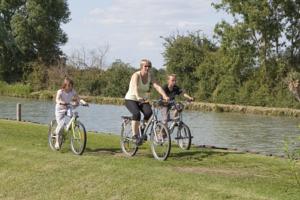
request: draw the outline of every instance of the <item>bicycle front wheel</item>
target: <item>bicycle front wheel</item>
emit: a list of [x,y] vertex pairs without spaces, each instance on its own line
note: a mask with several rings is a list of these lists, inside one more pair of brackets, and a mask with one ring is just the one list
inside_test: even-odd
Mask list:
[[86,130],[84,126],[81,122],[77,121],[72,125],[71,136],[71,149],[74,154],[78,155],[82,155],[85,149],[87,140]]
[[192,139],[190,130],[188,126],[186,124],[182,123],[178,128],[177,135],[176,139],[178,144],[181,149],[185,150],[189,150],[191,146],[191,139]]
[[122,123],[121,132],[121,138],[120,142],[121,148],[123,152],[124,153],[128,156],[134,156],[138,150],[138,146],[136,141],[132,139],[132,134],[131,121],[126,121]]
[[152,130],[150,138],[151,144],[151,149],[152,153],[155,158],[155,159],[160,160],[162,161],[167,159],[170,153],[171,147],[171,140],[170,135],[168,129],[163,123],[159,122],[155,124]]

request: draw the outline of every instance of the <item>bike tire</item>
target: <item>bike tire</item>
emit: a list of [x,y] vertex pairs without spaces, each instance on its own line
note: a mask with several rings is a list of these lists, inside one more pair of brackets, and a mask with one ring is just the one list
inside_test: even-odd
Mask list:
[[[71,139],[71,144],[70,144],[72,152],[76,155],[82,155],[86,147],[87,137],[87,135],[86,130],[84,126],[80,121],[75,121],[74,124],[71,130],[71,134],[70,141]],[[79,144],[79,147],[75,146],[78,144]],[[79,132],[76,131],[80,130],[79,131]]]
[[132,157],[133,156],[137,153],[138,149],[138,146],[136,142],[131,138],[132,134],[131,125],[131,121],[127,122],[123,122],[121,126],[121,136],[120,143],[122,151],[125,155]]
[[[151,148],[152,153],[155,159],[160,160],[158,161],[163,161],[167,159],[170,153],[171,149],[171,139],[170,134],[168,129],[163,123],[159,122],[155,123],[151,132],[150,138]],[[160,147],[162,147],[162,151],[159,150]]]
[[181,123],[178,128],[177,134],[177,138],[176,138],[178,146],[182,149],[185,150],[189,150],[191,146],[191,142],[192,138],[191,133],[189,128],[186,124],[182,123]]

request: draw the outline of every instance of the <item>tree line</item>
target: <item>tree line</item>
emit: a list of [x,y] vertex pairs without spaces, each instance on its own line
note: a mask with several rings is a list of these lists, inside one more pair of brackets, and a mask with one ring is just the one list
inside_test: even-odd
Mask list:
[[[165,37],[163,44],[165,48],[163,54],[165,61],[165,68],[153,69],[155,76],[161,83],[165,83],[167,73],[177,73],[178,84],[199,101],[222,103],[280,107],[299,107],[298,102],[288,88],[291,82],[299,80],[300,60],[300,2],[296,0],[223,0],[212,5],[215,9],[224,11],[233,18],[233,22],[221,21],[215,25],[213,37],[208,37],[199,31],[175,34]],[[67,37],[60,27],[62,23],[66,23],[71,19],[67,1],[53,0],[48,2],[37,0],[17,0],[11,1],[5,0],[0,2],[0,80],[12,83],[21,81],[32,86],[32,90],[53,90],[58,88],[65,75],[71,76],[75,81],[76,87],[80,94],[119,97],[124,97],[127,90],[131,74],[137,69],[121,60],[117,60],[105,68],[103,60],[108,49],[99,49],[89,54],[93,56],[88,64],[80,56],[80,52],[76,52],[69,57],[65,57],[59,47],[67,42]]]

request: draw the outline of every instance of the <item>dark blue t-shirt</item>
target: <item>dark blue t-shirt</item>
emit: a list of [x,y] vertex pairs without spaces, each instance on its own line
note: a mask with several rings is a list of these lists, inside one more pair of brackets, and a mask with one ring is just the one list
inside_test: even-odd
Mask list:
[[176,96],[180,95],[183,91],[181,88],[176,85],[175,84],[172,91],[170,91],[167,84],[162,87],[166,94],[170,99],[170,100],[174,100]]

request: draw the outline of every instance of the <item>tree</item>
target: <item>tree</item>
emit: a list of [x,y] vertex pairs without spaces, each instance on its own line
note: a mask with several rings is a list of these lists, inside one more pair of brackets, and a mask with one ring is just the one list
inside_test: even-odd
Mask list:
[[300,62],[300,10],[300,3],[299,1],[291,0],[287,0],[283,2],[282,1],[282,5],[285,17],[285,21],[284,22],[286,26],[285,36],[289,43],[289,45],[287,48],[287,52],[290,65],[295,69],[300,70],[299,64]]
[[211,51],[215,49],[215,45],[204,36],[200,36],[198,31],[195,33],[190,33],[186,35],[176,34],[178,35],[171,36],[164,38],[165,42],[164,41],[165,52],[163,53],[166,63],[165,62],[166,68],[168,73],[173,73],[177,74],[177,78],[181,85],[187,92],[191,93],[195,92],[196,86],[197,78],[194,73],[199,64],[203,62],[206,52],[207,51]]
[[106,83],[106,87],[105,87],[103,92],[104,96],[117,97],[125,97],[125,95],[128,89],[131,76],[135,70],[129,64],[125,63],[120,60],[115,60],[117,61],[113,62],[110,68],[106,70],[104,75]]
[[106,45],[102,47],[98,47],[94,49],[85,49],[83,46],[82,48],[73,50],[73,51],[69,57],[68,55],[68,64],[69,64],[79,69],[88,68],[92,68],[103,69],[107,66],[105,66],[105,61],[107,54],[109,50],[109,45]]
[[[47,65],[54,63],[63,54],[59,47],[67,42],[67,36],[61,28],[61,24],[68,22],[70,14],[66,0],[52,0],[48,1],[38,0],[2,0],[0,4],[0,35],[1,33],[0,44],[1,57],[0,64],[0,77],[7,81],[13,81],[16,79],[20,79],[25,70],[25,64],[34,61],[44,62]],[[16,72],[18,72],[18,77],[12,78]],[[29,65],[28,71],[31,72],[31,66]]]

